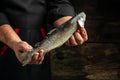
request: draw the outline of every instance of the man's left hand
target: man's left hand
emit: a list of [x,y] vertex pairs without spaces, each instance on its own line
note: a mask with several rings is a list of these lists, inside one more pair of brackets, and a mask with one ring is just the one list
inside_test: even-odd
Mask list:
[[75,46],[83,44],[84,42],[88,40],[88,37],[86,29],[83,27],[78,26],[78,30],[72,35],[66,43],[67,46]]

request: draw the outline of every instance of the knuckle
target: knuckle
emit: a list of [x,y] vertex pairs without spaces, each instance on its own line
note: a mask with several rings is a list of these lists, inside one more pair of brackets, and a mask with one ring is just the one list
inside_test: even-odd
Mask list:
[[75,46],[78,44],[75,42],[70,45]]
[[83,44],[84,40],[82,38],[80,41],[80,45]]
[[86,37],[85,40],[86,42],[88,39],[88,37]]
[[89,40],[88,39],[88,37],[86,36],[82,39],[85,41]]

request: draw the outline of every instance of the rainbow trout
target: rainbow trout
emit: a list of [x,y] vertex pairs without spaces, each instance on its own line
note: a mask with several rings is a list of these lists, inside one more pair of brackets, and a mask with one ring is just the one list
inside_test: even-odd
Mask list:
[[44,56],[45,54],[46,53],[64,44],[71,36],[77,29],[79,27],[76,25],[81,25],[79,26],[84,27],[84,23],[86,18],[86,16],[84,12],[82,12],[80,13],[69,20],[60,26],[54,29],[48,33],[49,35],[41,42],[35,44],[35,48],[34,48],[30,51],[26,52],[25,51],[22,55],[23,58],[22,63],[24,67],[31,59],[33,55],[41,49],[45,50],[44,51]]

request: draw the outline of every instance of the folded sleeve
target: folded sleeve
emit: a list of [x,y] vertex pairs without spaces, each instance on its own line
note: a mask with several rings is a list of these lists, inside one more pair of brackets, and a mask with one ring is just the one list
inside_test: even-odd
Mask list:
[[75,11],[73,6],[70,2],[69,0],[50,0],[48,3],[48,18],[51,22],[52,23],[56,20],[64,16],[74,16],[75,15]]
[[9,22],[6,16],[3,12],[0,11],[0,26],[4,24],[8,24]]

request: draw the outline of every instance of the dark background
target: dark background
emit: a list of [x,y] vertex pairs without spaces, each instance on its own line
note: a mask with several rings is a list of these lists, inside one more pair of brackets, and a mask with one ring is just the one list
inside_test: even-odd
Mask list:
[[51,54],[51,60],[52,76],[52,80],[120,80],[120,4],[119,0],[71,0],[72,3],[75,8],[77,14],[78,13],[82,11],[83,11],[86,13],[87,17],[85,24],[86,30],[87,28],[89,38],[87,42],[86,42],[82,45],[74,47],[68,47],[64,45],[61,47],[52,51]]

